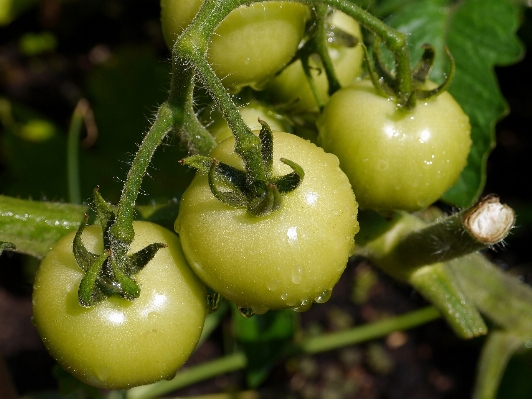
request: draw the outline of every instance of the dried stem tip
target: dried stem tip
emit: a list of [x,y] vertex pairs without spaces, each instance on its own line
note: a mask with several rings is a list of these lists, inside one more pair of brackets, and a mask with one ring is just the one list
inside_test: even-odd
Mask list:
[[511,207],[500,203],[499,198],[495,195],[488,195],[482,199],[474,206],[464,213],[463,218],[463,224],[478,241],[488,245],[493,245],[504,239],[515,224],[515,213]]

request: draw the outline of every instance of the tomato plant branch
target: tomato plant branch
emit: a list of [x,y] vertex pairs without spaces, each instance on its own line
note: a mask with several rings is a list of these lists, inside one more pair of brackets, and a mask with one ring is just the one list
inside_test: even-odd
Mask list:
[[[356,344],[384,336],[396,331],[411,329],[439,318],[441,313],[433,307],[426,307],[405,314],[346,330],[305,339],[301,343],[292,345],[286,352],[286,356],[292,356],[300,354],[313,354]],[[245,355],[241,352],[238,352],[186,369],[178,373],[172,381],[161,381],[151,385],[131,389],[128,393],[127,399],[150,399],[221,374],[239,370],[246,367],[248,362]]]
[[178,108],[165,103],[159,109],[153,124],[140,145],[127,176],[118,206],[115,224],[112,227],[110,233],[113,238],[119,242],[128,245],[133,241],[134,233],[132,224],[135,212],[134,207],[140,188],[153,154],[171,128],[177,124],[182,120],[182,111]]
[[498,197],[490,196],[484,198],[471,208],[442,219],[423,229],[415,231],[404,236],[394,249],[394,256],[408,267],[415,267],[449,260],[496,245],[508,235],[515,223],[515,213],[509,206],[500,203]]
[[64,235],[78,228],[84,216],[88,211],[88,206],[64,203],[24,200],[0,195],[0,241],[11,242],[16,246],[17,252],[28,254],[41,259],[55,243]]

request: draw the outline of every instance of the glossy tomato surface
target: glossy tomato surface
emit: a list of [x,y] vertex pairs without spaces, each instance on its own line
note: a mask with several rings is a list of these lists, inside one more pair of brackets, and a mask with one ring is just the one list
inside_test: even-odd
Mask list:
[[[268,124],[272,130],[279,130],[286,131],[290,124],[288,119],[283,115],[255,101],[251,101],[250,103],[238,109],[240,115],[248,127],[252,130],[260,130],[262,126],[259,121],[260,119]],[[212,112],[206,111],[202,116],[206,121],[205,123],[208,127],[209,132],[214,136],[215,140],[219,143],[234,135],[229,126],[219,111],[216,110]]]
[[[204,287],[189,267],[182,252],[179,240],[174,233],[155,224],[144,222],[134,222],[135,238],[130,251],[135,252],[154,242],[166,243],[168,247],[159,250],[153,259],[135,277],[141,289],[140,297],[133,301],[112,297],[89,308],[79,306],[77,293],[80,281],[83,275],[74,258],[72,250],[73,234],[66,235],[54,246],[43,260],[36,276],[33,295],[34,321],[46,347],[62,367],[81,380],[97,387],[112,389],[123,389],[173,377],[176,371],[187,359],[196,345],[202,330],[206,312],[206,295]],[[83,233],[83,241],[89,251],[100,253],[103,249],[100,226],[88,226]]]
[[[290,173],[291,169],[279,161],[282,156],[301,165],[305,172],[302,183],[292,192],[284,196],[281,209],[263,217],[251,217],[245,209],[236,209],[219,202],[211,193],[206,175],[198,173],[182,197],[179,214],[175,227],[180,236],[185,254],[192,268],[204,282],[225,297],[243,308],[251,308],[256,313],[264,313],[269,309],[292,308],[306,310],[314,302],[325,302],[329,297],[331,291],[345,268],[348,258],[354,249],[354,236],[358,229],[356,201],[347,178],[339,167],[337,157],[324,151],[310,142],[288,133],[274,132],[274,171],[277,175]],[[220,161],[242,168],[242,162],[234,152],[234,138],[229,138],[217,146],[211,155]]]
[[471,145],[469,118],[450,94],[446,92],[426,102],[419,101],[415,109],[409,112],[397,108],[395,101],[379,96],[369,80],[361,80],[335,93],[318,119],[317,124],[319,131],[318,141],[324,149],[337,155],[341,166],[349,178],[361,207],[386,212],[397,210],[415,211],[429,206],[456,182],[466,164]]
[[[294,55],[304,34],[306,22],[311,15],[307,6],[298,3],[277,1],[273,2],[256,3],[236,9],[219,25],[211,39],[208,51],[208,59],[217,74],[225,85],[233,91],[238,91],[241,87],[249,85],[256,89],[262,89],[269,78],[289,62]],[[202,4],[202,0],[161,0],[161,19],[163,31],[167,44],[171,49],[176,39],[190,23]]]

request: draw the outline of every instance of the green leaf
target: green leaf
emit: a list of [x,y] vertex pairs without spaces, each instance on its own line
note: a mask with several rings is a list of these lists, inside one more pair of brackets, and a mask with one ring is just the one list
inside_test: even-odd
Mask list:
[[279,311],[269,311],[262,315],[256,315],[250,318],[245,318],[240,316],[236,310],[234,313],[233,322],[235,336],[238,343],[244,351],[248,360],[247,377],[247,382],[250,387],[257,387],[267,376],[270,370],[275,364],[276,360],[282,355],[287,347],[291,344],[293,336],[295,332],[296,320],[296,313],[291,310],[283,310]]
[[458,2],[441,0],[419,0],[414,2],[410,2],[385,21],[400,31],[407,33],[412,56],[412,63],[416,63],[422,53],[422,44],[431,43],[436,49],[437,54],[431,80],[441,82],[449,68],[445,53],[445,46],[449,48],[456,62],[456,74],[449,90],[471,119],[473,146],[468,160],[468,164],[457,183],[443,196],[443,200],[455,206],[464,207],[472,205],[482,193],[486,178],[486,166],[487,158],[494,146],[494,129],[496,122],[508,112],[508,107],[499,89],[494,69],[498,65],[507,65],[517,61],[522,53],[522,46],[516,35],[519,19],[517,6],[507,0],[466,0]]
[[7,25],[15,19],[21,14],[28,9],[38,4],[40,0],[0,0],[0,26]]

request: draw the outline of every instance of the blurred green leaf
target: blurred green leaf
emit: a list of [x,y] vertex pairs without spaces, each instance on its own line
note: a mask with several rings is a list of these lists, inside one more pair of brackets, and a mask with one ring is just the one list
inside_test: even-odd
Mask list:
[[19,45],[22,52],[27,55],[30,56],[38,55],[42,53],[54,50],[56,48],[57,42],[56,37],[50,32],[45,31],[40,33],[35,33],[29,32],[25,34],[20,38]]
[[244,351],[248,360],[247,377],[247,382],[250,387],[256,387],[262,383],[277,360],[291,343],[295,332],[296,324],[296,314],[293,310],[270,311],[262,315],[256,315],[250,318],[241,317],[235,309],[233,320],[234,332],[237,342]]
[[[90,73],[87,83],[89,98],[99,133],[95,146],[87,151],[80,153],[80,166],[82,198],[89,197],[94,187],[99,184],[102,195],[115,204],[122,189],[122,182],[139,144],[150,125],[150,121],[159,104],[166,99],[169,80],[169,66],[158,59],[151,48],[130,46],[121,49],[112,55],[109,60]],[[175,136],[170,133],[162,146],[156,151],[142,188],[150,195],[149,199],[167,199],[179,196],[193,177],[193,172],[177,163],[186,153]],[[147,202],[141,194],[138,203]]]
[[51,121],[32,109],[3,99],[0,116],[3,127],[0,137],[0,158],[6,167],[0,171],[0,192],[5,195],[38,198],[50,198],[56,200],[66,198],[67,191],[66,180],[66,138],[63,132]]
[[39,0],[0,0],[0,26],[9,24],[11,22],[19,15],[26,10],[37,4],[38,4]]
[[445,55],[445,46],[449,48],[456,62],[456,73],[449,91],[461,105],[470,118],[472,126],[472,138],[474,142],[467,165],[457,183],[443,196],[443,200],[455,206],[464,207],[472,205],[478,198],[483,190],[486,178],[486,164],[488,156],[494,146],[494,128],[497,121],[508,112],[507,105],[499,89],[494,70],[495,65],[506,65],[518,61],[522,54],[522,47],[516,35],[519,22],[519,7],[507,0],[466,0],[458,2],[443,0],[420,0],[413,2],[409,2],[386,20],[392,26],[408,34],[413,63],[417,62],[422,52],[421,45],[429,42],[436,48],[437,56],[431,79],[437,81],[442,81],[447,71],[449,62]]

